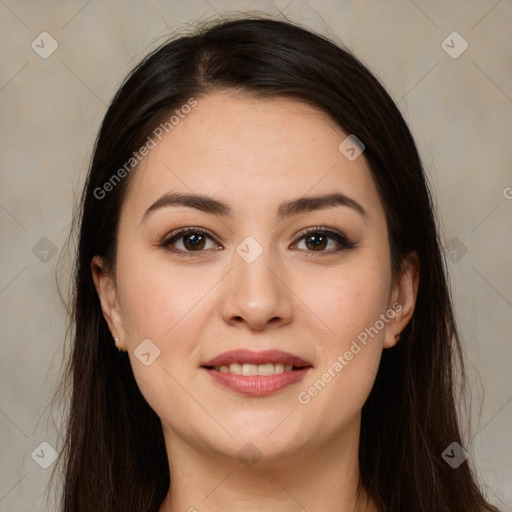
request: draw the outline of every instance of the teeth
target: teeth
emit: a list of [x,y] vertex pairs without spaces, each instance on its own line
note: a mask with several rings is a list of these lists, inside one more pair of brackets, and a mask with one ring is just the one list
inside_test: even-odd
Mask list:
[[268,363],[259,365],[234,363],[230,365],[223,365],[215,369],[224,373],[230,373],[236,375],[253,376],[257,375],[268,376],[292,371],[293,367],[292,365],[284,365],[281,363]]
[[237,375],[241,375],[242,373],[242,365],[238,364],[239,363],[236,363],[229,365],[228,370],[229,368],[229,373],[231,373]]

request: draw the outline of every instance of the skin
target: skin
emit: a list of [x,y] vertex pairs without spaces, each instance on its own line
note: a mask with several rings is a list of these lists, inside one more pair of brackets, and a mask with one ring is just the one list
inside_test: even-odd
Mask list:
[[[148,155],[132,177],[121,212],[115,272],[107,272],[100,257],[95,257],[90,266],[106,320],[119,348],[128,351],[135,378],[145,398],[162,420],[171,477],[171,489],[159,512],[250,510],[300,511],[376,510],[374,504],[356,500],[361,409],[373,385],[382,352],[396,343],[395,334],[401,332],[411,318],[416,300],[419,276],[417,256],[414,252],[404,259],[405,273],[392,277],[385,212],[363,155],[351,162],[337,148],[347,135],[323,113],[294,99],[258,99],[221,92],[198,98],[198,105]],[[217,384],[200,366],[209,359],[233,348],[278,349],[296,354],[313,365],[303,380],[266,397],[247,397]],[[309,389],[365,329],[371,326],[397,302],[402,308],[307,405],[298,402],[298,393]],[[351,197],[366,210],[367,218],[348,206],[334,206],[278,219],[278,204],[303,196],[315,196],[336,191]],[[233,209],[233,216],[213,215],[184,205],[157,208],[141,220],[149,207],[164,194],[171,192],[204,194],[224,202]],[[194,250],[188,238],[177,238],[174,253],[160,245],[173,230],[188,226],[205,228],[211,233],[195,258],[182,255]],[[340,246],[334,239],[317,249],[309,236],[296,240],[302,229],[318,226],[332,228],[358,243],[355,248],[332,251]],[[254,262],[248,264],[235,250],[248,235],[254,238],[264,251]],[[144,339],[150,339],[161,352],[150,366],[142,365],[133,352]],[[251,468],[240,461],[236,454],[249,442],[256,446],[262,458]]]

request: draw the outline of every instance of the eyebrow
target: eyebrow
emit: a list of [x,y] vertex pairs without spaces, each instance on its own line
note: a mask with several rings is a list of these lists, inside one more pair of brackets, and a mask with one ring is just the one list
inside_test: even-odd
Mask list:
[[[343,206],[351,208],[356,211],[367,220],[368,215],[365,209],[355,200],[341,193],[333,193],[329,194],[314,196],[304,196],[280,204],[277,212],[280,219],[303,213],[339,206]],[[226,216],[233,216],[233,210],[229,205],[206,195],[186,193],[166,193],[153,203],[145,212],[141,221],[142,222],[153,212],[164,207],[177,206],[184,206],[196,209],[203,212],[215,215]]]

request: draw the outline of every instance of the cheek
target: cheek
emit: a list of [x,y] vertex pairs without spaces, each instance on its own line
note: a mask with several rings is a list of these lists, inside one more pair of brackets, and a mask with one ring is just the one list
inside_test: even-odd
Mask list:
[[215,277],[212,272],[184,268],[162,263],[161,258],[150,258],[147,254],[140,254],[137,267],[135,263],[136,256],[126,257],[120,256],[118,262],[118,288],[121,313],[127,332],[128,342],[131,346],[143,339],[150,338],[163,348],[172,343],[176,338],[175,333],[181,329],[201,300],[215,284]]
[[[185,416],[190,405],[187,401],[183,386],[194,396],[199,396],[200,390],[196,389],[194,379],[197,368],[197,334],[201,331],[203,318],[201,297],[205,296],[214,283],[214,277],[194,280],[191,273],[178,272],[169,266],[152,264],[144,265],[139,264],[137,269],[130,265],[131,259],[121,257],[118,261],[118,286],[121,308],[121,313],[130,361],[137,384],[145,399],[161,418],[169,418],[171,403],[173,413],[179,412]],[[144,365],[144,353],[149,353],[149,365]],[[144,352],[138,347],[145,347]]]
[[371,257],[355,259],[353,264],[318,277],[315,281],[317,285],[315,294],[310,294],[308,304],[311,310],[320,312],[322,334],[316,342],[321,346],[319,363],[314,376],[301,388],[297,400],[314,417],[323,418],[325,430],[334,429],[347,422],[362,408],[374,383],[381,357],[386,323],[381,320],[381,315],[385,315],[387,309],[391,278],[387,258]]
[[374,325],[387,308],[391,281],[391,276],[387,258],[380,259],[376,254],[355,254],[346,265],[342,265],[328,269],[320,269],[306,279],[297,280],[294,289],[300,289],[299,296],[303,299],[305,306],[321,320],[317,324],[329,345],[341,350],[348,343],[366,329]]

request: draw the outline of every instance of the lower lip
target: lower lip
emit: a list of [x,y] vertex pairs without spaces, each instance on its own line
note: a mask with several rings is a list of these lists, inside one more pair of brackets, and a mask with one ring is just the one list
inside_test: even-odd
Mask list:
[[245,395],[254,396],[268,396],[288,386],[298,382],[302,379],[311,367],[304,368],[267,376],[250,376],[236,375],[211,369],[204,368],[212,377],[217,382],[234,391]]

